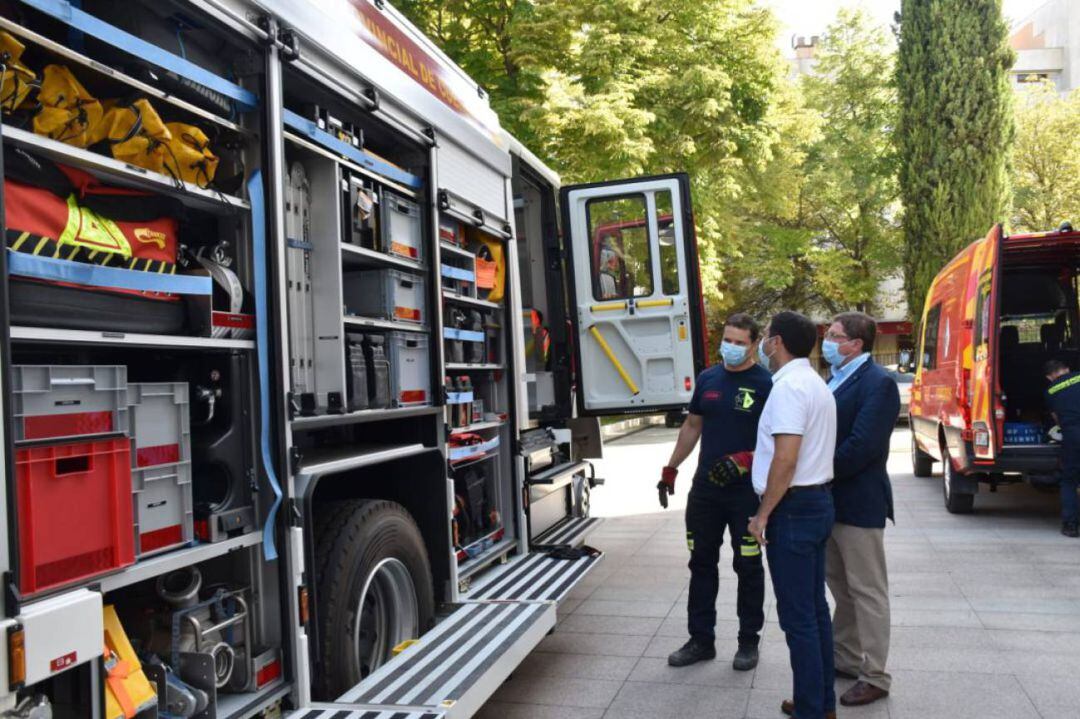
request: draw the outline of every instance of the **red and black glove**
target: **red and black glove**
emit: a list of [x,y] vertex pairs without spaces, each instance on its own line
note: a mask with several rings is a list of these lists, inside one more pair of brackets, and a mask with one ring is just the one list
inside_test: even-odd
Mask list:
[[714,463],[709,472],[709,481],[720,486],[724,486],[738,482],[744,479],[751,470],[754,452],[748,451],[729,454]]
[[662,469],[662,477],[657,486],[661,506],[665,509],[668,507],[668,496],[674,494],[675,486],[675,482],[678,472],[677,468],[666,466]]

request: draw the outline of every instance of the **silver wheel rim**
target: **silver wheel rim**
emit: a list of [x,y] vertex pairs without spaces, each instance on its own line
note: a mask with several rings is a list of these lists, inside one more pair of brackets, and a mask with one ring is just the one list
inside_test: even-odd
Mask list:
[[947,454],[943,452],[943,479],[944,493],[946,501],[949,501],[951,496],[950,487],[951,482],[950,482],[952,470],[951,466],[951,462]]
[[386,558],[379,562],[367,577],[356,608],[356,618],[353,636],[353,645],[361,677],[365,677],[384,663],[390,657],[392,649],[404,641],[419,636],[418,601],[411,575],[407,567],[397,558]]

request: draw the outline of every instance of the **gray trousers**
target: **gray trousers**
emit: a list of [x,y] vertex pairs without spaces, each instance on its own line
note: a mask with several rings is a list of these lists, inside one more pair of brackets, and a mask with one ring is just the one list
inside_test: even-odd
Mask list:
[[861,681],[887,691],[891,685],[891,676],[885,671],[890,639],[890,611],[883,529],[862,528],[836,522],[826,546],[826,581],[835,601],[835,610],[833,620],[835,669],[858,676]]

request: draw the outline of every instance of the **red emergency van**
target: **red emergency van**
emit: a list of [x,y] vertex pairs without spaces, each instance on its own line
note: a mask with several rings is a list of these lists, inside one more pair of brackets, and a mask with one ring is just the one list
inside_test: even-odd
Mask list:
[[953,513],[970,513],[981,482],[993,491],[1002,482],[1029,481],[1035,484],[1050,482],[1058,464],[1059,446],[1049,438],[1053,421],[1043,399],[1048,384],[1043,374],[1043,363],[1052,358],[1061,359],[1075,370],[1080,360],[1078,337],[1078,270],[1080,266],[1080,234],[1066,223],[1057,231],[1006,236],[1000,224],[959,253],[935,278],[928,293],[922,318],[919,363],[911,394],[912,458],[916,477],[930,477],[933,461],[942,462],[944,505]]

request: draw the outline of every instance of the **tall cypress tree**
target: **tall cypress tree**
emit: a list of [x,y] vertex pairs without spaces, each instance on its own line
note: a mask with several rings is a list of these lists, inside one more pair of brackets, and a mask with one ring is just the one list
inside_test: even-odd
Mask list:
[[1009,160],[1014,131],[1009,71],[1016,57],[1008,44],[1008,29],[1002,17],[1001,0],[902,0],[899,22],[899,50],[896,74],[900,109],[896,137],[900,163],[899,179],[904,210],[905,270],[909,308],[915,319],[920,319],[927,290],[937,272],[965,245],[986,233],[995,222],[1005,221],[1010,198]]

